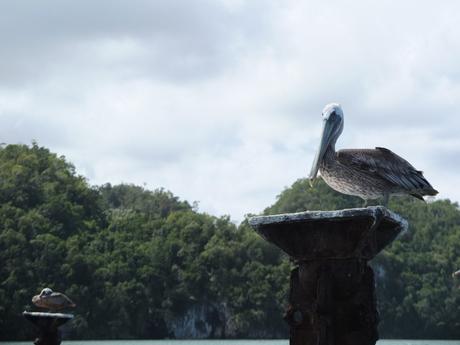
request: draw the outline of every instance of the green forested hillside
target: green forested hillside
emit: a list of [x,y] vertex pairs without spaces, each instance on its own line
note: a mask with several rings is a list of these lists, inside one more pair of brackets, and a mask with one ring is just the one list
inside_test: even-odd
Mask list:
[[[34,309],[30,298],[46,286],[66,293],[77,303],[76,316],[66,329],[66,338],[255,337],[279,337],[287,335],[287,329],[282,318],[289,281],[290,262],[280,251],[258,237],[249,227],[246,221],[237,226],[227,217],[217,217],[197,211],[194,207],[165,190],[150,191],[135,185],[105,185],[92,188],[83,177],[77,175],[72,165],[43,147],[11,144],[0,148],[0,339],[32,339],[34,330],[20,315],[24,309]],[[381,333],[382,337],[427,338],[439,337],[446,338],[460,337],[460,293],[449,274],[459,267],[460,215],[457,204],[444,200],[425,204],[417,200],[395,198],[390,203],[390,208],[406,217],[410,223],[410,229],[374,260],[381,317]],[[361,206],[361,200],[338,194],[321,182],[311,189],[305,180],[299,180],[278,196],[275,204],[265,210],[265,214],[321,209],[334,209]]]
[[[372,263],[376,274],[377,294],[380,316],[380,329],[381,337],[401,338],[460,338],[460,282],[455,282],[450,274],[460,267],[460,213],[458,204],[445,200],[424,203],[414,198],[392,197],[388,208],[405,217],[409,222],[409,230],[400,236],[387,248],[374,259]],[[363,204],[361,199],[336,193],[324,183],[319,183],[312,189],[306,180],[298,180],[292,186],[281,193],[275,204],[264,211],[268,214],[320,209],[325,210],[359,207]]]

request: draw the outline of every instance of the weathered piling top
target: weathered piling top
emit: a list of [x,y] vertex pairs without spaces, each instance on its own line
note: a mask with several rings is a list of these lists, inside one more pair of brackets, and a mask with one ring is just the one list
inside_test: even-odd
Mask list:
[[383,248],[394,240],[399,233],[407,229],[408,224],[405,219],[382,206],[372,206],[365,208],[358,208],[333,211],[309,211],[296,213],[253,217],[249,219],[250,225],[266,240],[276,245],[293,258],[300,261],[306,260],[360,258],[369,260],[379,253]]
[[59,313],[37,312],[30,312],[24,311],[23,316],[38,327],[47,329],[52,328],[56,328],[62,325],[72,319],[73,319],[74,315],[70,314]]

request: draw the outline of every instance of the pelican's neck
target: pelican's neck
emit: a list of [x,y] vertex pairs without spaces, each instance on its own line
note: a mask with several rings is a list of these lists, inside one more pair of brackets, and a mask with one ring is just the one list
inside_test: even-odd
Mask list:
[[326,150],[324,158],[330,160],[331,158],[335,158],[336,153],[335,146],[336,143],[342,131],[342,129],[341,128],[337,134],[333,136]]
[[328,146],[324,155],[323,162],[330,162],[334,161],[336,157],[335,144],[336,143],[332,143],[332,144]]

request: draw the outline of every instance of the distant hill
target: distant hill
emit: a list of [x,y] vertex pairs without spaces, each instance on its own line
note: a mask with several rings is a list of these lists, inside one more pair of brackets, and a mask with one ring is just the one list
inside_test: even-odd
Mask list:
[[[75,318],[67,327],[67,338],[79,339],[148,338],[273,338],[287,336],[287,328],[282,318],[288,292],[290,262],[279,250],[264,241],[244,221],[237,227],[226,217],[217,217],[197,211],[193,206],[161,188],[153,191],[132,184],[90,186],[84,177],[77,175],[71,163],[34,143],[33,145],[8,145],[0,148],[0,340],[30,339],[36,334],[21,316],[23,309],[34,309],[30,298],[46,286],[67,293],[77,304]],[[417,200],[393,198],[388,206],[409,220],[411,228],[373,261],[377,274],[377,289],[381,314],[381,336],[404,338],[460,338],[460,292],[449,274],[460,267],[460,212],[457,204],[446,200],[424,203]],[[361,199],[338,194],[319,181],[313,189],[301,178],[280,194],[275,203],[263,212],[269,214],[319,209],[337,209],[361,206]]]
[[[426,203],[410,197],[394,197],[390,199],[389,208],[409,220],[409,230],[397,239],[371,262],[376,272],[377,293],[380,315],[380,337],[385,338],[428,339],[439,338],[460,339],[460,282],[455,282],[450,274],[460,267],[460,211],[457,203],[453,203],[448,200],[440,200]],[[265,210],[266,214],[293,212],[308,210],[327,210],[357,207],[361,207],[362,199],[337,193],[320,180],[312,189],[306,179],[299,179],[291,187],[286,189],[279,195],[275,204]]]

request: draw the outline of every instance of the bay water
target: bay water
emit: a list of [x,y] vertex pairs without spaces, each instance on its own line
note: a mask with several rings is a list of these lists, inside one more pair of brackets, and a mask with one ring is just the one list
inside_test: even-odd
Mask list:
[[[286,340],[126,340],[82,341],[64,341],[60,344],[65,345],[189,345],[187,344],[196,345],[288,345],[290,341]],[[460,345],[460,340],[449,341],[441,340],[379,340],[376,345]],[[29,345],[33,343],[33,340],[26,342],[0,342],[0,345]]]

